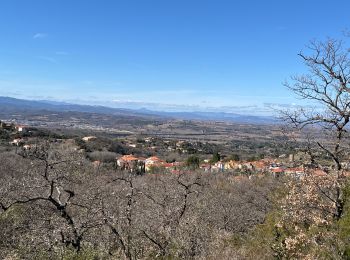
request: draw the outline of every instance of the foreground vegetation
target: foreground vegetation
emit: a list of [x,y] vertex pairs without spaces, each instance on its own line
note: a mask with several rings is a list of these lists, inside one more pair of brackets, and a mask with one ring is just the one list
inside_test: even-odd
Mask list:
[[0,176],[2,184],[0,188],[0,231],[3,235],[0,244],[0,258],[5,259],[199,259],[246,259],[321,258],[342,259],[349,256],[349,234],[350,185],[344,185],[344,200],[343,211],[340,217],[336,217],[334,180],[329,176],[306,175],[297,179],[290,176],[255,175],[251,178],[240,176],[233,172],[213,173],[195,171],[184,174],[157,174],[135,175],[106,167],[97,168],[87,159],[76,151],[77,146],[69,140],[61,143],[56,143],[45,140],[34,149],[16,151],[10,147],[4,148],[0,154]]
[[[8,146],[8,141],[4,141],[0,147],[0,232],[3,236],[0,242],[0,258],[5,259],[237,259],[350,259],[350,166],[349,161],[350,83],[350,61],[348,57],[349,50],[344,47],[342,41],[328,40],[324,42],[311,42],[311,54],[299,53],[309,70],[309,74],[292,77],[293,83],[286,86],[299,97],[318,103],[319,107],[308,110],[304,107],[296,110],[282,112],[282,118],[290,124],[288,138],[289,147],[304,152],[302,174],[277,174],[250,172],[248,176],[238,172],[202,172],[194,167],[188,167],[187,171],[170,173],[159,171],[149,174],[136,174],[132,172],[118,170],[108,164],[101,166],[90,161],[103,158],[107,161],[112,158],[111,153],[123,151],[125,147],[118,143],[110,147],[110,151],[100,151],[96,153],[94,146],[89,146],[77,139],[53,137],[48,133],[37,135],[36,143],[29,149]],[[191,154],[187,166],[199,165],[199,158]],[[198,150],[185,144],[181,149],[194,155]],[[8,140],[11,136],[5,131],[0,131],[1,140]],[[212,161],[220,160],[220,155],[217,150],[213,152]],[[300,144],[302,139],[303,149],[294,144]],[[238,161],[240,155],[232,156]],[[199,147],[205,152],[208,147]]]
[[43,143],[35,149],[17,154],[5,151],[0,154],[1,158],[0,175],[2,185],[0,189],[0,227],[3,238],[0,244],[2,258],[9,257],[29,259],[72,257],[93,258],[137,259],[144,258],[198,258],[214,256],[224,240],[231,237],[246,234],[256,225],[263,222],[271,206],[270,193],[278,187],[276,180],[270,177],[259,178],[255,180],[243,179],[238,181],[229,174],[214,175],[210,173],[194,172],[190,174],[166,174],[135,176],[130,173],[99,169],[98,174],[91,163],[77,153],[74,146],[66,143],[59,144]]

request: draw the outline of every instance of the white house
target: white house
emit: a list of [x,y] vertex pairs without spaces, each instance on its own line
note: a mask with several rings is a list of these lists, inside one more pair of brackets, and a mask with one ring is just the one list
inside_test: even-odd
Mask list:
[[18,132],[26,132],[27,130],[27,126],[21,125],[16,125],[15,128]]

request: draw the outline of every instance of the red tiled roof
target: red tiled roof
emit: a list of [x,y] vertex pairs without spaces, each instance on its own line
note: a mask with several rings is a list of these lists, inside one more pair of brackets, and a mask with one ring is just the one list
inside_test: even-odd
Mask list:
[[161,166],[164,166],[166,168],[174,167],[174,163],[165,163]]
[[133,161],[140,160],[138,158],[133,155],[125,155],[120,158],[119,159],[119,160],[126,161]]
[[281,168],[274,168],[270,170],[272,171],[270,172],[277,173],[282,173],[285,171]]
[[161,159],[156,156],[153,156],[148,158],[145,160],[156,161],[163,161]]

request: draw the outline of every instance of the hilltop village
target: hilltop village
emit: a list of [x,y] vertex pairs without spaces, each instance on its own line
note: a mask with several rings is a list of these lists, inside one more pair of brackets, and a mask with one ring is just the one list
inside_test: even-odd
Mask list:
[[[131,140],[127,139],[114,141],[106,138],[101,138],[94,135],[71,138],[63,135],[58,135],[46,129],[39,129],[32,127],[11,122],[0,121],[0,136],[6,146],[15,148],[16,152],[27,151],[35,151],[39,143],[46,141],[56,143],[73,147],[76,153],[84,154],[96,171],[102,167],[111,168],[140,175],[147,174],[169,174],[190,173],[194,171],[200,171],[214,173],[230,172],[238,179],[242,177],[251,178],[260,177],[267,174],[276,177],[283,175],[293,176],[299,178],[303,176],[307,173],[317,176],[323,176],[327,174],[328,168],[315,165],[309,162],[307,153],[301,150],[288,154],[281,154],[277,156],[260,158],[254,157],[243,159],[237,154],[225,154],[220,151],[212,149],[208,149],[209,144],[200,144],[183,140],[164,140],[151,137],[139,137],[135,140]],[[349,165],[343,165],[347,168]]]

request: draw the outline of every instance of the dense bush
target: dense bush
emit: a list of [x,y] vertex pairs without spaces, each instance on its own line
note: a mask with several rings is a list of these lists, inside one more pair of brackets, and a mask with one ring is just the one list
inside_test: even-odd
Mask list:
[[88,154],[88,158],[92,161],[110,162],[116,162],[117,154],[112,152],[104,151],[95,151]]
[[0,130],[0,139],[6,140],[10,140],[10,133],[9,135],[8,131],[1,129]]
[[199,167],[200,161],[199,157],[194,155],[192,155],[188,157],[186,161],[186,166],[191,167],[189,168],[195,169]]

